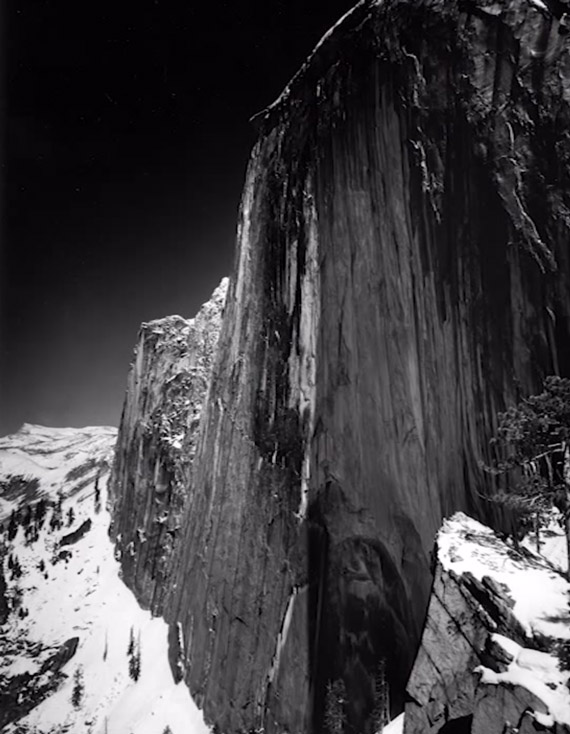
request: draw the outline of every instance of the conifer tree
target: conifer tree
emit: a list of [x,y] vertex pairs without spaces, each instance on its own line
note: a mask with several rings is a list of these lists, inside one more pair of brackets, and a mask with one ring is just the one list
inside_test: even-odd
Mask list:
[[13,540],[17,534],[18,526],[18,519],[15,510],[12,510],[8,526],[8,540]]
[[334,681],[328,680],[325,699],[324,725],[328,734],[342,734],[345,722],[344,704],[346,700],[346,691],[344,682],[341,678]]
[[141,671],[141,648],[140,631],[139,633],[136,642],[134,638],[133,628],[131,628],[129,644],[127,653],[128,655],[128,667],[129,675],[135,682],[139,679]]
[[96,514],[100,513],[101,507],[101,494],[99,486],[99,474],[97,474],[95,482],[94,501],[94,505]]
[[74,673],[74,683],[73,687],[71,700],[74,707],[79,708],[83,699],[84,689],[83,669],[82,666],[78,666]]
[[374,705],[373,716],[374,732],[382,732],[384,728],[390,721],[389,698],[389,688],[386,671],[386,662],[384,658],[380,658],[375,676]]
[[129,643],[127,653],[128,656],[132,656],[134,652],[134,630],[132,625],[130,629]]
[[508,487],[494,494],[493,499],[518,512],[522,516],[534,516],[537,536],[543,516],[555,505],[562,513],[569,557],[570,561],[570,379],[551,376],[546,379],[542,393],[528,397],[498,416],[499,424],[496,434],[491,443],[497,456],[492,465],[485,468],[492,473],[506,476]]

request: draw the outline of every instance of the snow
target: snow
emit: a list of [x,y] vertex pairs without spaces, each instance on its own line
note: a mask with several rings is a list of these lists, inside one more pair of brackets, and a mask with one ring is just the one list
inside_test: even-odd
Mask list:
[[470,571],[479,581],[485,576],[491,576],[497,583],[506,585],[514,602],[513,612],[529,636],[538,633],[560,639],[570,639],[570,629],[568,613],[568,603],[569,583],[544,558],[530,552],[527,557],[520,554],[497,537],[492,530],[461,513],[457,513],[451,518],[446,520],[438,536],[439,559],[446,570],[452,570],[459,575]]
[[530,3],[535,6],[541,9],[541,10],[548,11],[549,9],[547,5],[541,0],[529,0]]
[[552,716],[547,714],[544,714],[540,712],[534,712],[533,715],[537,722],[544,727],[551,728],[554,726],[554,720]]
[[402,713],[393,720],[382,730],[382,734],[403,734],[404,728],[404,713]]
[[[21,579],[13,580],[4,559],[9,597],[17,584],[23,592],[22,604],[30,613],[23,619],[14,611],[0,630],[0,681],[24,672],[37,673],[42,662],[73,636],[80,637],[76,653],[61,669],[68,676],[60,687],[20,720],[2,729],[7,734],[17,731],[39,734],[62,730],[95,734],[161,734],[167,726],[176,734],[206,734],[209,730],[184,683],[175,684],[168,661],[167,625],[139,607],[133,594],[121,581],[113,546],[108,537],[109,515],[105,508],[106,476],[99,479],[100,499],[98,513],[95,508],[95,471],[79,490],[70,491],[69,482],[63,484],[63,518],[73,507],[75,519],[71,526],[51,531],[49,527],[50,510],[37,541],[26,546],[22,529],[8,546],[5,558],[13,551],[23,569]],[[71,469],[88,460],[104,457],[115,438],[108,430],[58,429],[51,434],[50,429],[33,430],[31,452],[41,446],[46,458],[42,471],[36,466],[35,472],[44,487],[51,487],[54,471],[61,481]],[[81,525],[88,517],[92,522],[91,528],[78,542],[64,547],[70,556],[53,564],[59,552],[58,539]],[[131,631],[140,642],[141,674],[137,682],[130,679],[127,653]],[[14,467],[7,454],[25,452],[25,442],[2,439],[4,466]],[[73,705],[74,674],[79,667],[83,671],[84,691],[79,708]],[[48,579],[38,565],[44,563]]]
[[[519,552],[498,538],[490,529],[461,513],[457,513],[445,521],[437,540],[439,559],[444,569],[460,575],[469,572],[480,581],[485,575],[506,588],[506,594],[514,601],[513,614],[522,624],[530,641],[536,632],[554,639],[552,647],[570,639],[570,613],[568,605],[570,586],[562,574],[544,557],[528,551]],[[525,647],[502,635],[494,634],[493,638],[513,659],[506,671],[498,673],[481,665],[475,670],[481,674],[481,683],[491,685],[505,684],[522,686],[541,699],[548,711],[532,713],[537,721],[556,721],[570,725],[570,708],[569,671],[561,669],[560,661],[555,652],[547,652]]]
[[[318,231],[316,214],[309,186],[307,187],[308,196],[305,205],[305,218],[310,224],[305,256],[305,269],[301,285],[301,311],[298,344],[298,353],[292,352],[290,357],[291,395],[295,394],[294,385],[299,384],[299,413],[303,416],[308,415],[308,436],[313,436],[315,423],[317,371],[318,335],[320,319],[320,286],[318,248]],[[311,460],[311,441],[306,441],[301,474],[301,495],[299,508],[296,514],[299,521],[304,521],[308,510]],[[299,362],[298,369],[291,369],[293,361]]]
[[568,671],[560,671],[559,662],[554,655],[523,647],[503,636],[496,634],[492,636],[507,652],[515,656],[505,672],[497,673],[483,666],[478,666],[475,671],[481,673],[481,682],[491,685],[496,685],[502,683],[522,686],[540,698],[548,709],[548,713],[540,712],[533,712],[538,721],[542,717],[570,725],[570,693],[566,685],[568,678]]
[[[5,658],[1,671],[1,674],[9,677],[13,677],[18,675],[22,675],[27,673],[34,674],[38,671],[40,666],[38,661],[20,656]],[[8,665],[5,664],[10,661]]]
[[269,675],[269,682],[272,683],[279,670],[281,655],[286,643],[293,615],[294,605],[299,589],[294,587],[289,597],[281,629],[278,636],[275,654],[274,657]]

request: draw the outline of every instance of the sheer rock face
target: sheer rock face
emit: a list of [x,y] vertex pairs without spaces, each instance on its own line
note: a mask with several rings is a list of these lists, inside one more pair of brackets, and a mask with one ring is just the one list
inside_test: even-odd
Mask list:
[[118,437],[113,470],[109,486],[113,512],[111,535],[115,539],[125,581],[132,589],[143,606],[160,614],[164,595],[169,585],[170,560],[180,532],[180,521],[187,498],[190,471],[195,450],[200,417],[207,390],[220,328],[227,287],[227,279],[223,279],[209,302],[204,305],[194,319],[186,320],[179,316],[173,316],[142,324],[128,379],[128,384]]
[[[329,703],[326,691],[344,689],[346,727],[368,734],[375,729],[377,673],[386,662],[394,711],[399,709],[420,636],[431,584],[429,553],[442,517],[460,507],[482,516],[489,478],[480,470],[497,412],[519,395],[538,389],[543,375],[568,368],[568,194],[570,62],[567,38],[558,34],[558,21],[531,3],[386,0],[360,3],[323,41],[277,102],[256,119],[261,133],[249,165],[241,207],[235,272],[230,286],[209,397],[202,415],[187,502],[172,563],[172,587],[163,606],[177,642],[173,660],[209,719],[225,732],[262,728],[267,732],[319,730]],[[144,515],[145,494],[129,490],[126,507]]]
[[563,575],[543,558],[523,549],[519,551],[506,544],[487,528],[459,513],[444,524],[439,536],[435,577],[420,646],[407,687],[404,734],[433,734],[447,732],[462,734],[502,734],[513,731],[532,732],[548,730],[557,734],[570,734],[570,708],[569,675],[559,660],[556,651],[568,639],[567,614],[568,584]]

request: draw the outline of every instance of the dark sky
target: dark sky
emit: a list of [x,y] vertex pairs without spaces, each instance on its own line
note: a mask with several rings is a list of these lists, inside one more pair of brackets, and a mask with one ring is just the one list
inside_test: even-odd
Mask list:
[[118,0],[114,3],[56,0],[6,0],[3,21],[6,53],[3,84],[2,229],[0,264],[0,435],[16,430],[23,421],[54,425],[118,424],[128,368],[140,322],[172,313],[192,316],[233,263],[236,217],[247,160],[256,136],[248,118],[274,100],[325,31],[354,4],[353,0],[237,0],[233,2],[161,0]]

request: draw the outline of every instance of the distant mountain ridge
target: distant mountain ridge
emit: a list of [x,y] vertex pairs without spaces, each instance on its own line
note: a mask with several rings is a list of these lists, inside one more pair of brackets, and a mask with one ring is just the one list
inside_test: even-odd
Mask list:
[[[0,438],[0,474],[5,482],[9,476],[23,476],[40,480],[39,496],[53,497],[58,489],[63,489],[68,474],[83,467],[86,475],[92,476],[96,475],[96,467],[103,465],[108,467],[112,461],[117,432],[116,428],[110,427],[92,426],[81,428],[55,428],[25,423],[16,433]],[[0,520],[6,517],[15,504],[0,491]]]

